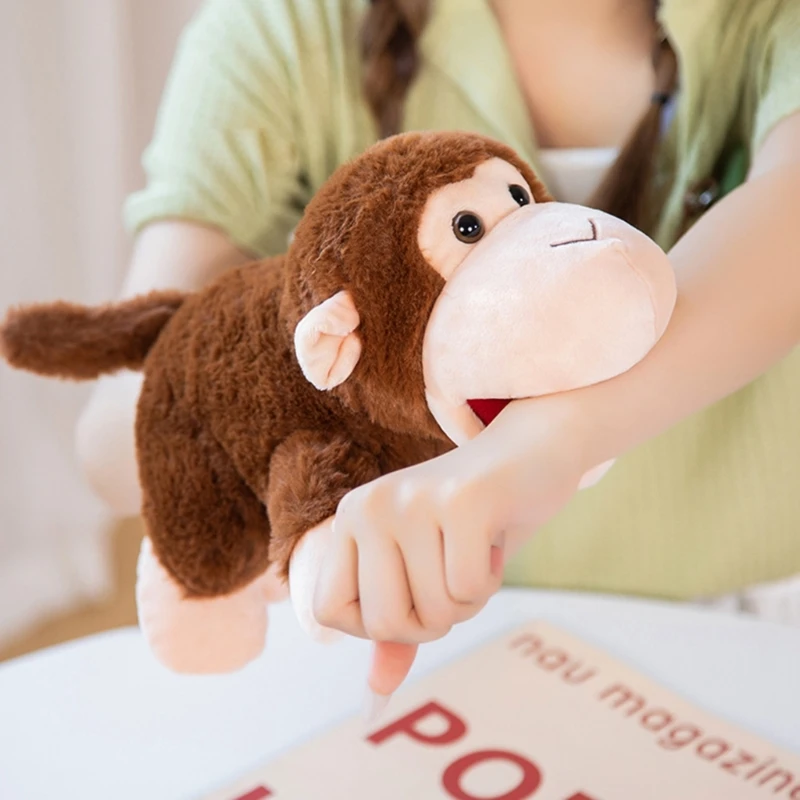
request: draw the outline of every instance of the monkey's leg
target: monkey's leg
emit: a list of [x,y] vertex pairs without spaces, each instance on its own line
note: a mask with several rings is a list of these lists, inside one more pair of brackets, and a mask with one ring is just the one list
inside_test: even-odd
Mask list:
[[295,547],[307,532],[333,516],[340,501],[349,491],[380,476],[381,472],[377,458],[341,433],[301,430],[292,434],[275,449],[270,462],[269,481],[265,497],[271,528],[270,561],[279,565],[282,576],[287,577],[290,558]]
[[281,599],[287,595],[285,582],[267,570],[270,530],[265,508],[239,476],[222,447],[204,431],[196,428],[173,407],[163,420],[148,419],[148,428],[140,438],[142,483],[145,497],[144,514],[149,531],[140,555],[137,589],[137,603],[141,628],[158,660],[175,671],[201,674],[227,672],[240,668],[262,653],[267,629],[267,601]]
[[267,604],[284,600],[289,592],[285,583],[271,570],[236,592],[218,598],[187,597],[184,589],[164,567],[154,553],[150,539],[145,537],[139,557],[136,594],[139,623],[148,644],[159,661],[175,672],[194,674],[219,674],[237,670],[259,656],[264,649],[267,627]]

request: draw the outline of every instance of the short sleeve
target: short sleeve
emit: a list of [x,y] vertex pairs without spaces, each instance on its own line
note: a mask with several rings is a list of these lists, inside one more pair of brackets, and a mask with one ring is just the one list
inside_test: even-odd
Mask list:
[[147,187],[128,198],[125,211],[126,224],[133,233],[155,219],[176,218],[209,224],[224,230],[234,242],[261,256],[283,251],[297,215],[297,196],[300,189],[301,154],[297,150],[290,60],[300,56],[291,50],[293,20],[284,0],[207,0],[182,35],[161,104],[154,136],[143,157]]
[[754,118],[752,126],[751,151],[756,152],[774,126],[786,117],[800,109],[800,0],[785,0],[774,4],[775,11],[764,21],[753,52],[754,64],[752,75],[755,81],[755,101]]

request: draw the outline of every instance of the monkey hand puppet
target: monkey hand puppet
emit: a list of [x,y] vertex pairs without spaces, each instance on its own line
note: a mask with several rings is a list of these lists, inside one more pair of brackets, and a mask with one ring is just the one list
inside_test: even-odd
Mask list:
[[[351,490],[386,473],[431,459],[480,434],[510,401],[585,387],[627,371],[648,353],[665,330],[676,299],[675,277],[665,253],[643,233],[598,210],[554,202],[529,166],[506,146],[476,134],[426,131],[387,138],[336,171],[309,203],[286,254],[233,269],[198,293],[157,292],[97,308],[58,303],[11,308],[0,332],[0,348],[7,362],[18,368],[66,379],[91,379],[123,368],[144,371],[136,421],[137,456],[147,534],[140,556],[137,595],[141,627],[158,659],[177,672],[208,673],[235,670],[261,654],[267,627],[267,602],[309,579],[324,552],[324,537],[340,500]],[[297,558],[316,535],[323,544],[314,557]],[[596,480],[605,467],[600,464],[583,482]]]

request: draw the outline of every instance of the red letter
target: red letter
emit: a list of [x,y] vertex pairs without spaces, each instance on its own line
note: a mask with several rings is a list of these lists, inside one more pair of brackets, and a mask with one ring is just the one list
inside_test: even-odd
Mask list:
[[271,791],[262,786],[253,790],[248,793],[237,798],[234,800],[264,800],[264,798],[272,797],[273,795]]
[[594,799],[585,794],[581,792],[577,793],[566,800],[592,800]]
[[[443,776],[442,781],[445,789],[455,800],[526,800],[537,790],[541,782],[541,774],[538,768],[525,758],[506,751],[482,751],[469,754],[459,759],[449,766]],[[508,761],[520,767],[523,771],[522,781],[511,791],[501,796],[489,798],[484,796],[480,798],[467,794],[461,787],[461,781],[464,774],[471,768],[477,764],[495,760],[503,760]]]
[[[713,761],[731,750],[731,745],[718,738],[712,738],[705,741],[697,747],[696,751],[699,756],[709,761]],[[708,751],[710,746],[712,746],[711,752]],[[716,749],[712,748],[716,745]]]
[[540,654],[537,659],[538,664],[544,669],[548,671],[552,671],[563,666],[568,662],[569,658],[568,654],[563,651],[556,650],[546,651]]
[[[644,714],[641,719],[642,725],[648,730],[652,732],[659,732],[670,725],[674,720],[673,716],[668,711],[661,709],[653,709]],[[652,719],[655,717],[657,721],[654,726]]]
[[510,644],[510,648],[515,649],[523,645],[527,645],[525,655],[530,655],[541,648],[543,642],[536,636],[527,632],[527,634],[523,634],[515,639]]
[[[465,723],[454,714],[435,702],[431,702],[414,711],[368,737],[368,741],[374,744],[381,744],[387,739],[397,734],[402,733],[421,743],[433,745],[443,745],[453,743],[465,735],[467,728]],[[433,715],[437,715],[448,723],[448,727],[442,734],[430,735],[421,732],[414,727],[418,722]]]

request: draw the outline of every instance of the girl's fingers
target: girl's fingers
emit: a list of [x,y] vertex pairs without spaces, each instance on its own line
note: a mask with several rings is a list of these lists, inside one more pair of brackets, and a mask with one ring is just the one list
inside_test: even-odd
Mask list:
[[375,644],[368,681],[369,687],[374,693],[382,697],[388,697],[398,689],[408,675],[417,654],[418,646],[411,644],[402,644],[379,642]]
[[332,628],[360,638],[368,638],[363,624],[359,602],[358,567],[359,559],[355,541],[349,536],[338,536],[334,532],[329,549],[319,574],[314,592],[313,607],[314,618],[322,627]]
[[493,553],[492,531],[484,514],[476,513],[477,507],[472,503],[461,508],[451,508],[444,530],[445,583],[453,600],[464,605],[483,605],[491,594],[497,589],[502,581],[502,574],[497,572],[498,555]]
[[494,542],[491,546],[490,551],[490,573],[495,580],[502,580],[507,556],[506,549],[506,535],[504,531]]
[[358,562],[359,597],[364,628],[369,638],[377,642],[418,642],[426,634],[415,612],[402,552],[393,538],[367,535],[358,544],[359,553]]
[[472,604],[457,603],[448,592],[445,576],[445,561],[443,536],[438,528],[430,528],[422,523],[415,526],[414,521],[410,520],[409,532],[398,539],[405,563],[412,600],[417,619],[429,638],[439,638],[445,635],[455,623],[471,618],[479,609]]

